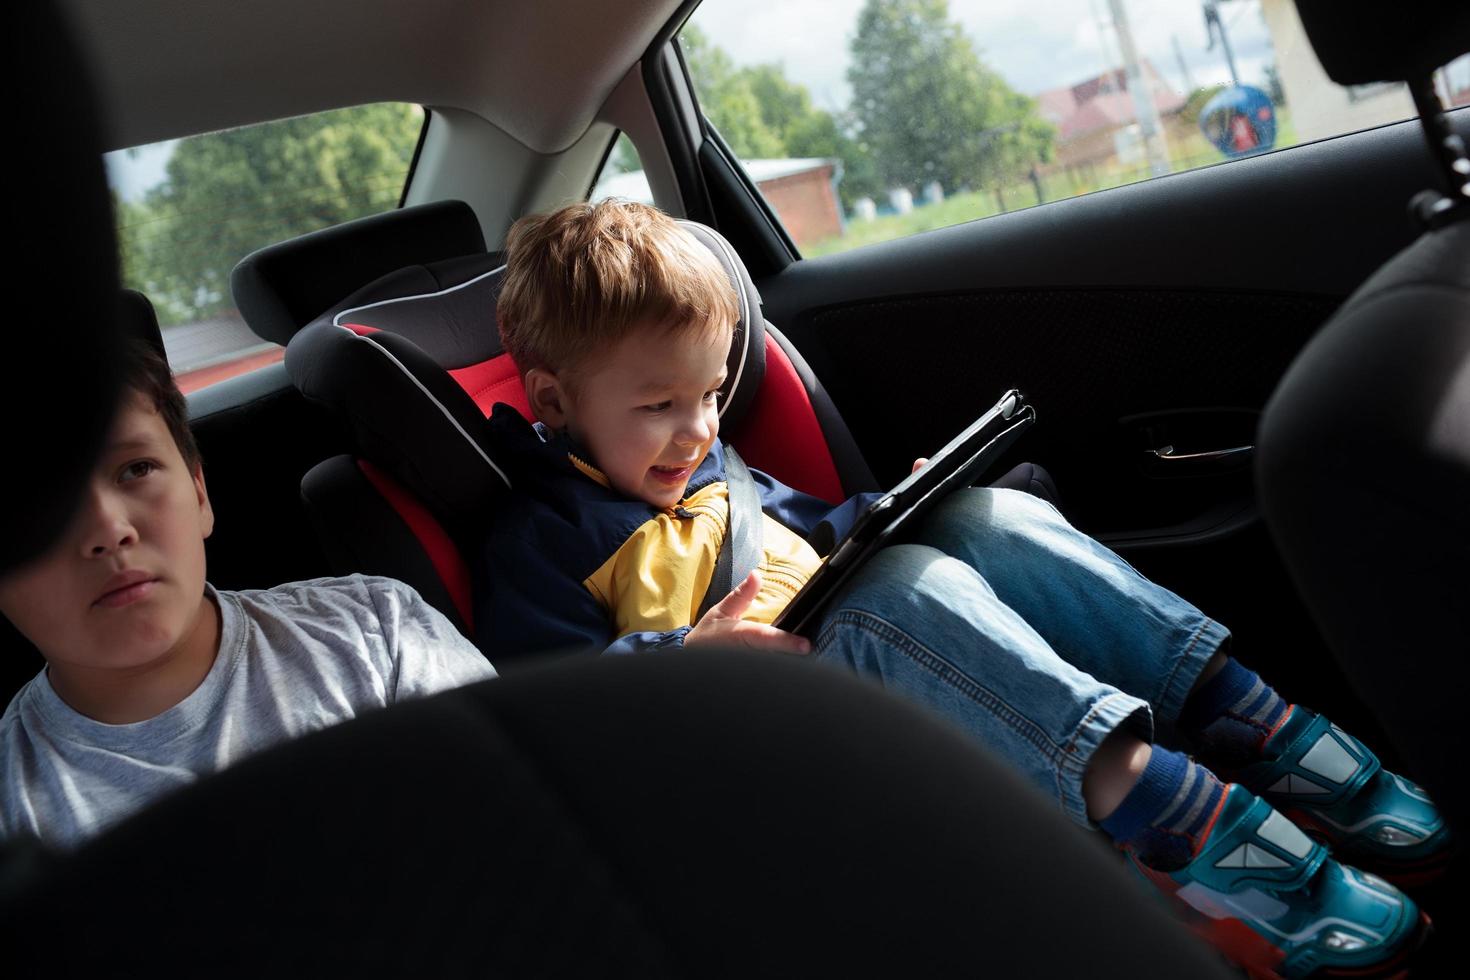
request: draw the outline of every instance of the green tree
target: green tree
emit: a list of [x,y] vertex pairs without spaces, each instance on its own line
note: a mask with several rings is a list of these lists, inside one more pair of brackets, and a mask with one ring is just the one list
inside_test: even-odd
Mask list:
[[1017,179],[1035,164],[1050,159],[1056,130],[1038,115],[1034,101],[1012,90],[998,74],[984,64],[958,23],[949,20],[947,0],[868,0],[859,16],[848,76],[853,92],[853,112],[880,177],[887,186],[921,186],[933,180],[949,191],[968,187],[999,186]]
[[680,45],[703,112],[724,138],[736,155],[744,160],[787,156],[785,144],[779,133],[767,123],[763,107],[754,90],[750,72],[735,67],[727,52],[711,42],[695,25],[686,25],[680,36]]
[[814,105],[808,88],[788,78],[780,64],[735,67],[727,52],[712,43],[695,25],[686,25],[680,36],[680,45],[704,113],[741,160],[793,157],[834,158],[841,161],[844,175],[838,189],[845,206],[864,194],[875,194],[879,186],[864,148],[851,136],[845,120]]
[[238,260],[260,247],[397,205],[422,122],[422,111],[415,105],[375,104],[215,133],[180,141],[167,164],[165,181],[148,192],[140,202],[120,202],[119,231],[125,282],[152,297],[164,325],[211,317],[233,308],[228,277]]
[[850,135],[852,124],[849,115],[839,116],[816,107],[806,87],[787,79],[780,65],[768,64],[741,69],[759,105],[765,126],[779,137],[784,146],[785,156],[834,158],[842,162],[843,174],[838,188],[844,206],[851,207],[853,201],[862,196],[875,196],[883,190],[870,155],[862,144]]

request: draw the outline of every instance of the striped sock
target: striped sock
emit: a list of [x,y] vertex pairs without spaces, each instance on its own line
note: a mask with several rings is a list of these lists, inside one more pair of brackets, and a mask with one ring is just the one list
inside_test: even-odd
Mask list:
[[1292,707],[1257,675],[1230,658],[1218,673],[1192,693],[1186,701],[1179,719],[1179,727],[1197,748],[1199,755],[1217,765],[1228,767],[1240,766],[1256,760],[1269,737],[1280,725]]
[[1225,787],[1211,772],[1183,755],[1155,745],[1148,763],[1136,784],[1113,813],[1100,822],[1100,827],[1119,844],[1133,851],[1142,863],[1158,870],[1173,870],[1188,864],[1197,852],[1223,798]]

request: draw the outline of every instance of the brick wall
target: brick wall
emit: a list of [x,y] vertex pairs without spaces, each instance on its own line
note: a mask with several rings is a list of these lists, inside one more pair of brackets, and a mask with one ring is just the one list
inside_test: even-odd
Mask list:
[[833,166],[828,164],[807,171],[760,182],[759,188],[798,247],[841,234],[842,229],[840,209],[832,186]]

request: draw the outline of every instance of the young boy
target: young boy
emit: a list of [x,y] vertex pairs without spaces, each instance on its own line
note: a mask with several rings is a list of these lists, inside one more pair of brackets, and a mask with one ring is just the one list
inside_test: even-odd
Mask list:
[[[737,311],[732,286],[711,253],[659,211],[632,203],[606,202],[523,219],[510,232],[505,282],[498,303],[500,329],[540,423],[534,427],[503,405],[490,427],[517,490],[486,545],[477,612],[496,650],[514,653],[588,645],[614,653],[722,644],[814,655],[858,671],[937,710],[1011,761],[1082,825],[1097,824],[1129,852],[1144,874],[1190,909],[1199,926],[1245,963],[1280,975],[1394,970],[1424,932],[1415,903],[1381,879],[1337,863],[1296,824],[1329,841],[1343,859],[1407,875],[1440,865],[1448,853],[1445,825],[1422,790],[1385,770],[1361,743],[1305,708],[1291,705],[1224,652],[1229,632],[1070,526],[1049,504],[1021,492],[976,489],[954,494],[934,511],[917,541],[878,554],[831,606],[813,644],[768,626],[820,561],[805,539],[825,519],[843,533],[860,500],[836,509],[754,472],[764,511],[760,568],[702,617],[698,614],[726,526],[728,510],[717,402]],[[1154,716],[1176,723],[1206,762],[1239,781],[1228,785],[1184,755],[1150,744]]]
[[48,665],[16,695],[0,720],[0,837],[26,832],[70,846],[175,788],[275,743],[405,698],[496,676],[488,662],[449,622],[402,582],[359,576],[299,583],[262,591],[224,592],[206,584],[204,544],[214,519],[184,402],[162,358],[140,343],[127,349],[125,396],[80,508],[63,537],[38,559],[0,578],[0,611],[40,650]]

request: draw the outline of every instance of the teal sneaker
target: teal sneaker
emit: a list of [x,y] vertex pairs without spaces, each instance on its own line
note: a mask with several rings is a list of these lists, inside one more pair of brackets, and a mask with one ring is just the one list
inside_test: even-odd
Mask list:
[[1391,977],[1400,974],[1429,931],[1429,921],[1412,900],[1382,879],[1339,863],[1292,822],[1240,785],[1230,784],[1193,860],[1181,870],[1153,870],[1132,859],[1139,872],[1174,900],[1190,926],[1256,978],[1295,978],[1313,976]]
[[1451,855],[1448,825],[1422,787],[1383,769],[1372,751],[1323,716],[1297,705],[1264,744],[1260,761],[1228,774],[1230,778],[1259,794],[1311,836],[1329,845],[1335,858],[1409,887],[1430,881],[1445,871]]

